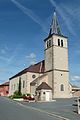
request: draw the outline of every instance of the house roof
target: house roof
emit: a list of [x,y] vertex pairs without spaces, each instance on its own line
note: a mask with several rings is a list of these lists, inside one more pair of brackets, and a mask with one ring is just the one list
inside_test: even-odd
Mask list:
[[52,89],[46,82],[42,82],[36,89],[37,90],[45,89],[46,90],[52,90]]
[[15,75],[8,79],[10,80],[16,77],[20,76],[25,73],[29,72],[40,73],[44,73],[44,67],[45,69],[44,64],[44,60],[36,64],[32,65],[27,68],[26,68]]
[[6,83],[0,84],[0,86],[9,86],[9,82],[4,82]]
[[72,84],[73,83],[68,83],[72,86],[70,87],[77,89],[75,88],[79,88],[80,90],[80,87],[77,86]]
[[74,94],[73,92],[74,96],[76,96],[80,97],[80,89],[78,92],[77,90]]

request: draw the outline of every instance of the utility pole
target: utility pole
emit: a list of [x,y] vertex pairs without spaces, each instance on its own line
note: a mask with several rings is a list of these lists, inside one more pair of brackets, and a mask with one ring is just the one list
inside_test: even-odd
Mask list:
[[78,104],[78,114],[80,114],[80,96],[77,100]]

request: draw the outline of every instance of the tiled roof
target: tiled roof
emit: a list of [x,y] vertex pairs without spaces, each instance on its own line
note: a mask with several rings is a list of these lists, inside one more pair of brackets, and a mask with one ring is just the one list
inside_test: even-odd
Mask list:
[[45,82],[43,82],[35,89],[38,90],[44,89],[48,90],[52,90],[52,88]]
[[9,86],[9,82],[4,82],[6,83],[0,84],[0,86]]
[[44,73],[44,68],[45,68],[44,64],[44,60],[36,64],[32,65],[27,68],[26,68],[15,75],[8,79],[10,80],[16,77],[20,76],[25,73],[29,72],[40,73]]
[[72,88],[79,88],[80,88],[80,87],[77,86],[72,84],[71,82],[70,84]]
[[80,97],[80,90],[78,91],[77,91],[72,95],[79,97]]

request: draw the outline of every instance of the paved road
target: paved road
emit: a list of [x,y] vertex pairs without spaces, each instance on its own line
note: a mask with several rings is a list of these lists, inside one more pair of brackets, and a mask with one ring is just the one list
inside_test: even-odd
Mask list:
[[76,113],[74,111],[76,107],[73,107],[72,104],[74,104],[75,100],[74,102],[74,98],[72,99],[56,99],[56,101],[54,102],[49,102],[45,103],[47,102],[41,103],[38,102],[38,103],[33,102],[35,103],[20,102],[24,105],[27,106],[32,107],[43,110],[56,115],[61,116],[65,118],[68,118],[70,120],[80,120],[80,115],[79,115]]
[[41,110],[33,108],[30,106],[23,105],[21,104],[8,99],[9,98],[1,97],[0,98],[0,120],[63,120],[63,118],[58,117],[60,116],[55,116],[55,114],[53,115],[49,113],[44,111],[45,110]]

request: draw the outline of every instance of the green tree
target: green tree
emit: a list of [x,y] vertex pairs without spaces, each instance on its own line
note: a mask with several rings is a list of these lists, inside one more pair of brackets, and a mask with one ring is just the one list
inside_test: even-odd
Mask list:
[[21,78],[20,76],[19,81],[18,91],[18,95],[22,95],[21,90]]

